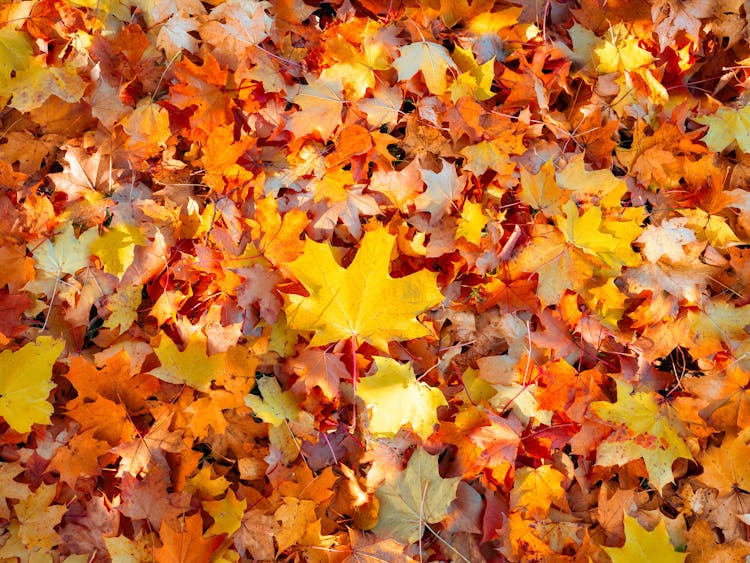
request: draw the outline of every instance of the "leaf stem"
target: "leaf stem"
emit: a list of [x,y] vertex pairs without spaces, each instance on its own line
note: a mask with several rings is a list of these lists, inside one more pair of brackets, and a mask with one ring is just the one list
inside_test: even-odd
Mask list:
[[423,522],[424,527],[428,529],[435,537],[445,545],[453,552],[463,561],[466,563],[471,563],[471,561],[454,547],[444,539],[433,529],[431,527],[427,522]]
[[356,351],[357,349],[355,336],[351,336],[350,342],[351,354],[351,360],[352,364],[351,369],[353,396],[353,410],[351,432],[353,435],[357,427],[357,393],[358,373]]

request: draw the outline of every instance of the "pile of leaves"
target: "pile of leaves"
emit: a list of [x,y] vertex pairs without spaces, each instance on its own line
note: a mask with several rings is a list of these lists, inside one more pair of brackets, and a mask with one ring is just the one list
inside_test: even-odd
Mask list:
[[0,517],[0,557],[4,561],[265,561],[739,561],[750,552],[750,107],[750,50],[747,7],[741,0],[590,0],[509,3],[490,0],[278,0],[21,0],[0,3]]

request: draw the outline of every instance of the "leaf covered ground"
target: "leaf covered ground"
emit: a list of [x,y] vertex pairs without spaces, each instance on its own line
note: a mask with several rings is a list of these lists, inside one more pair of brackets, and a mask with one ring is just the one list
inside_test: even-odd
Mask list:
[[747,5],[739,0],[593,0],[510,3],[490,0],[308,0],[21,0],[0,5],[0,560],[27,562],[445,561],[666,562],[741,561],[750,551],[750,108],[750,50]]

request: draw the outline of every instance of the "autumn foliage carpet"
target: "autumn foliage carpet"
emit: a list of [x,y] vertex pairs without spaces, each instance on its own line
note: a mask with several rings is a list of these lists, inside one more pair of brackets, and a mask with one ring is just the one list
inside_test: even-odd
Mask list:
[[492,0],[279,0],[22,0],[0,4],[0,556],[1,562],[235,562],[239,561],[384,562],[738,562],[750,553],[750,51],[747,4],[739,0],[608,0],[496,2]]

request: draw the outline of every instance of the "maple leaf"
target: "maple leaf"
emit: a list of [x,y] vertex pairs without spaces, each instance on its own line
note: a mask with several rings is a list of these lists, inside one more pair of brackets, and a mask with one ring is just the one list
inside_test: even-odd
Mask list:
[[275,535],[278,545],[279,553],[296,544],[304,546],[326,547],[326,543],[330,544],[330,538],[323,538],[320,534],[320,520],[317,516],[315,510],[317,506],[316,502],[312,500],[287,497],[283,499],[284,503],[274,512],[274,518],[280,525],[280,529]]
[[705,303],[701,311],[689,311],[687,317],[687,325],[690,331],[684,340],[684,344],[695,358],[705,357],[720,351],[725,343],[731,343],[739,339],[743,339],[747,336],[746,328],[750,323],[750,304],[738,307],[732,303],[721,300],[712,300]]
[[746,106],[738,110],[728,107],[720,107],[714,114],[695,118],[696,122],[708,126],[708,130],[703,139],[710,151],[720,152],[734,143],[744,152],[750,152],[750,106]]
[[318,349],[305,349],[297,356],[288,361],[290,368],[300,379],[293,385],[292,390],[301,394],[309,394],[314,387],[318,387],[326,398],[333,399],[338,396],[340,381],[345,380],[349,377],[349,372],[338,356]]
[[9,79],[13,72],[24,68],[28,65],[33,53],[33,44],[29,36],[26,32],[14,28],[5,24],[0,30],[0,72],[3,80]]
[[451,98],[454,103],[463,96],[471,96],[480,101],[488,100],[495,95],[491,88],[494,77],[494,57],[479,65],[476,60],[472,51],[456,46],[452,56],[456,62],[461,72],[448,89],[451,93]]
[[171,135],[168,111],[150,99],[139,100],[136,108],[122,120],[122,125],[125,131],[129,136],[127,146],[147,158],[156,154],[166,147],[166,142]]
[[158,532],[163,545],[154,551],[155,557],[160,560],[170,561],[177,563],[198,563],[208,561],[222,542],[222,536],[203,537],[201,514],[194,514],[173,522],[164,522]]
[[[282,463],[292,462],[300,452],[295,432],[310,434],[313,422],[313,418],[311,414],[299,408],[296,399],[291,391],[282,391],[278,382],[274,377],[258,378],[257,386],[262,398],[249,393],[244,400],[258,418],[271,425],[268,434],[272,447],[276,449]],[[268,458],[270,464],[274,458]]]
[[387,353],[389,340],[417,338],[431,334],[430,330],[416,319],[416,315],[442,301],[443,297],[436,285],[437,274],[423,270],[395,280],[388,275],[389,263],[395,239],[385,228],[380,227],[364,234],[359,251],[348,268],[344,269],[335,260],[330,246],[306,238],[303,255],[287,266],[310,293],[309,297],[285,294],[285,307],[288,327],[299,331],[315,331],[310,346],[321,346],[344,339],[353,338],[358,342],[366,342]]
[[244,515],[240,530],[234,534],[234,542],[240,552],[248,551],[252,560],[274,560],[276,554],[274,542],[274,536],[280,532],[280,526],[274,519],[273,515],[266,514],[259,510],[248,510]]
[[489,221],[484,214],[482,204],[466,201],[463,206],[460,220],[459,218],[456,233],[456,240],[462,237],[472,244],[479,245],[482,237],[482,232]]
[[538,287],[536,292],[543,306],[556,305],[566,290],[582,291],[594,276],[595,269],[604,269],[604,263],[598,258],[568,243],[564,235],[554,226],[546,224],[534,224],[531,235],[532,244],[526,247],[513,258],[512,266],[521,272],[537,273],[539,280]]
[[696,241],[696,235],[694,231],[683,226],[687,223],[687,218],[673,218],[663,222],[658,226],[648,225],[635,241],[644,244],[643,253],[647,260],[654,263],[665,256],[673,263],[679,263],[687,258],[683,245]]
[[95,477],[101,475],[102,468],[98,458],[108,452],[110,448],[108,443],[94,438],[95,429],[91,429],[74,435],[66,445],[57,449],[49,464],[49,470],[59,472],[61,482],[68,483],[71,487],[75,487],[77,480],[82,477]]
[[624,435],[617,432],[597,448],[597,465],[621,465],[634,459],[643,458],[651,480],[660,492],[667,483],[673,482],[672,465],[677,458],[693,459],[692,454],[676,429],[679,424],[677,417],[660,407],[653,393],[635,392],[629,384],[617,379],[617,402],[596,401],[590,404],[590,411],[603,420],[614,424],[624,431]]
[[582,204],[587,202],[604,209],[621,209],[620,201],[627,191],[627,185],[622,179],[615,176],[609,169],[595,170],[589,170],[585,164],[584,155],[580,153],[572,157],[563,169],[556,172],[555,177],[560,188],[571,192],[578,203]]
[[511,506],[534,518],[541,519],[547,516],[553,503],[559,502],[565,494],[562,484],[565,478],[563,474],[549,465],[544,465],[535,469],[524,467],[517,471],[514,478],[514,485],[511,491]]
[[76,69],[68,65],[60,67],[48,66],[37,58],[33,58],[28,65],[21,69],[17,69],[12,79],[4,77],[0,82],[0,97],[13,97],[9,105],[21,112],[28,112],[40,107],[53,95],[72,103],[79,101],[87,85],[79,75]]
[[11,542],[6,543],[0,550],[0,557],[11,557],[15,556],[28,557],[30,553],[46,554],[55,546],[61,543],[61,537],[54,529],[60,522],[67,509],[64,505],[51,505],[56,493],[57,485],[41,484],[35,492],[20,500],[14,508],[18,522],[11,523],[11,534],[17,537],[25,548],[24,554],[8,553],[8,548],[12,546]]
[[195,54],[199,47],[199,41],[191,34],[198,31],[198,23],[196,19],[183,12],[172,14],[162,25],[156,40],[156,46],[164,50],[168,58],[176,57],[182,49]]
[[750,491],[750,429],[744,428],[740,433],[731,432],[725,435],[722,441],[721,447],[712,446],[708,448],[698,457],[698,461],[703,467],[703,473],[697,477],[698,481],[709,487],[717,489],[720,497],[726,497],[735,494],[739,491]]
[[415,203],[418,210],[430,213],[430,224],[435,226],[445,214],[449,212],[453,203],[460,195],[466,183],[465,176],[458,177],[455,166],[441,159],[441,171],[436,173],[425,169],[420,172],[426,187],[426,191],[415,198]]
[[133,263],[135,246],[146,244],[146,239],[141,229],[134,225],[124,223],[120,223],[90,243],[90,252],[101,259],[104,271],[112,274],[121,278],[126,269]]
[[346,561],[350,562],[385,561],[392,563],[414,563],[416,560],[408,556],[404,552],[404,545],[395,540],[389,538],[383,539],[375,537],[371,534],[367,534],[360,532],[354,528],[350,528],[348,531],[350,538],[350,557]]
[[641,209],[631,208],[625,209],[619,218],[625,220],[614,220],[608,217],[604,217],[600,207],[591,207],[579,216],[578,208],[573,201],[569,200],[563,207],[566,218],[554,217],[558,227],[565,235],[567,240],[588,253],[598,257],[615,271],[619,271],[622,266],[637,266],[640,262],[640,257],[632,250],[631,245],[642,232],[640,225],[641,219],[645,212]]
[[368,429],[376,436],[394,437],[404,425],[410,424],[413,429],[424,441],[431,435],[437,422],[436,408],[448,404],[441,391],[417,380],[410,364],[402,364],[390,358],[375,356],[373,360],[377,368],[376,374],[360,379],[357,388],[357,395],[362,398],[370,410]]
[[112,559],[113,563],[126,563],[134,561],[146,561],[151,555],[153,544],[148,543],[148,536],[144,534],[140,534],[133,540],[125,536],[105,537],[103,538],[107,551]]
[[208,357],[205,339],[195,333],[190,337],[184,350],[180,351],[172,339],[162,332],[159,344],[153,349],[161,365],[151,370],[151,374],[168,383],[185,384],[204,392],[208,391],[213,380],[222,375],[226,367],[225,354],[214,354]]
[[300,110],[290,116],[287,121],[286,128],[299,138],[317,131],[323,140],[330,138],[334,131],[342,122],[341,116],[344,105],[343,85],[339,77],[309,77],[307,84],[300,87],[298,92],[290,98],[290,102],[299,106]]
[[602,546],[603,550],[607,553],[614,563],[648,563],[656,560],[668,563],[683,563],[687,557],[686,553],[677,552],[671,543],[664,519],[660,519],[658,524],[651,532],[639,525],[638,520],[626,514],[624,518],[625,534],[626,539],[623,547],[618,548]]
[[426,527],[432,531],[429,525],[440,522],[448,515],[450,505],[456,497],[456,493],[460,477],[443,479],[439,474],[437,456],[432,456],[419,447],[413,454],[404,470],[386,481],[375,493],[379,501],[379,521],[372,531],[379,536],[392,536],[397,539],[410,543],[416,542],[423,534]]
[[208,16],[208,21],[200,27],[200,35],[202,39],[217,46],[217,50],[234,68],[247,48],[258,44],[268,37],[273,21],[266,11],[272,5],[265,1],[230,0],[212,8]]
[[53,408],[47,400],[49,393],[55,386],[52,382],[52,368],[65,346],[65,342],[46,336],[39,336],[36,340],[25,345],[17,351],[3,350],[0,354],[0,414],[11,427],[18,432],[29,432],[33,424],[49,424]]
[[122,287],[117,293],[110,296],[107,301],[105,306],[112,313],[104,320],[103,327],[113,329],[119,329],[120,333],[125,333],[138,318],[138,309],[142,301],[142,288],[138,286]]
[[398,80],[403,81],[408,80],[421,70],[426,86],[430,92],[437,95],[443,94],[447,88],[447,82],[445,76],[447,69],[457,70],[458,68],[446,48],[436,43],[425,41],[419,41],[399,48],[399,56],[393,61],[392,65],[398,72]]
[[227,123],[230,104],[230,97],[224,90],[228,76],[228,72],[220,66],[218,62],[213,56],[205,54],[202,66],[197,65],[184,57],[175,67],[175,76],[180,81],[170,86],[171,102],[183,110],[196,106],[195,112],[190,117],[191,126],[195,129],[200,129],[207,133],[218,127]]
[[18,462],[5,462],[0,468],[0,490],[3,490],[0,494],[0,517],[10,520],[10,510],[7,501],[9,499],[22,499],[27,497],[31,492],[28,485],[16,481],[15,478],[25,470]]
[[282,392],[278,381],[274,378],[265,377],[259,379],[257,383],[262,399],[254,395],[248,395],[245,399],[245,404],[253,410],[259,418],[268,423],[275,426],[281,425],[286,421],[295,420],[300,411],[293,394],[289,391]]
[[549,217],[553,217],[561,213],[560,202],[563,198],[563,193],[558,185],[554,174],[555,172],[554,163],[549,159],[539,170],[536,174],[532,174],[525,168],[521,168],[521,190],[519,194],[519,200],[532,208],[540,211],[545,215]]
[[592,50],[597,71],[604,73],[611,73],[620,70],[632,70],[642,66],[647,65],[653,61],[653,56],[647,51],[638,46],[638,39],[631,36],[624,23],[616,23],[609,31],[609,38],[594,46]]
[[76,238],[71,223],[66,223],[62,230],[55,238],[54,243],[47,239],[33,251],[36,262],[36,267],[43,272],[52,276],[60,277],[66,274],[74,274],[89,264],[90,248],[97,235],[96,229],[89,229]]
[[89,201],[94,201],[96,196],[93,192],[100,192],[111,191],[114,173],[110,168],[111,161],[107,162],[101,150],[89,156],[84,148],[73,146],[66,146],[64,172],[50,174],[48,177],[53,181],[56,189],[67,194],[70,201],[81,197]]
[[94,438],[105,440],[113,445],[132,439],[135,434],[135,429],[128,416],[124,405],[110,400],[103,396],[99,396],[94,401],[81,403],[67,411],[67,416],[81,424],[81,430],[94,429]]
[[237,499],[234,491],[230,490],[223,499],[211,501],[202,501],[202,508],[214,519],[214,523],[205,533],[209,535],[217,535],[226,534],[231,535],[239,529],[241,525],[241,519],[247,508],[247,499]]
[[651,10],[656,24],[655,31],[659,41],[659,46],[662,51],[670,45],[669,38],[676,36],[679,31],[685,31],[694,45],[700,41],[701,19],[711,17],[715,5],[709,0],[689,0],[681,2],[670,0],[661,0],[653,4]]

